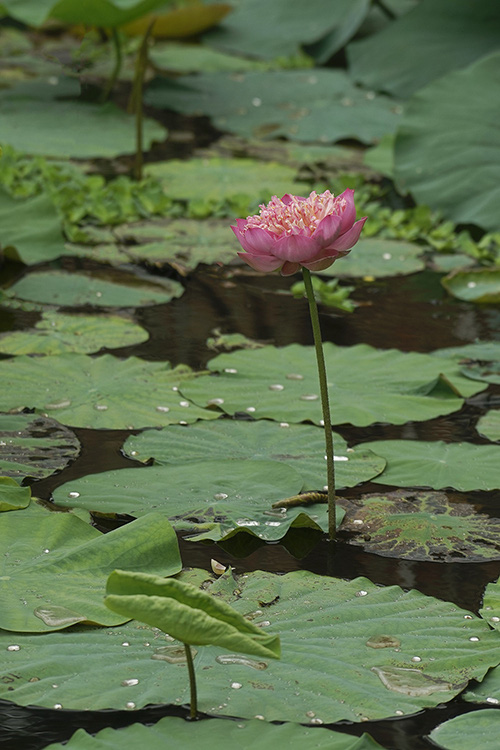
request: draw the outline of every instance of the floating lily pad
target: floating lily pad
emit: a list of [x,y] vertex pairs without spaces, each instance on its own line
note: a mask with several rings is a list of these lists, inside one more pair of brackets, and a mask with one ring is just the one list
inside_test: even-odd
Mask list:
[[14,331],[0,336],[0,352],[6,354],[39,354],[52,355],[70,352],[85,353],[95,352],[105,347],[111,349],[141,343],[149,338],[148,332],[128,318],[110,315],[93,316],[83,315],[74,315],[51,312],[45,312],[32,330]]
[[370,238],[360,240],[357,244],[354,251],[344,258],[341,264],[337,264],[322,272],[322,275],[335,276],[362,277],[367,276],[380,277],[410,274],[421,270],[426,266],[421,257],[423,250],[421,246],[411,243],[392,240]]
[[462,372],[465,376],[475,380],[483,381],[489,383],[500,384],[500,361],[497,361],[484,364],[475,363],[463,368]]
[[433,270],[443,273],[450,273],[457,270],[462,270],[474,265],[476,261],[472,257],[458,253],[449,254],[435,253],[430,257],[430,263]]
[[479,747],[483,750],[496,750],[498,743],[498,738],[500,730],[500,711],[485,709],[457,716],[437,726],[429,735],[430,739],[440,748],[447,750],[468,750],[472,747]]
[[71,513],[51,513],[34,506],[25,511],[0,514],[0,536],[5,555],[0,586],[2,600],[4,604],[0,613],[0,627],[6,630],[20,632],[45,632],[63,629],[78,623],[113,625],[125,622],[127,618],[112,612],[104,604],[104,594],[107,577],[118,566],[166,576],[178,573],[182,566],[175,534],[167,519],[156,513],[104,534]]
[[[457,363],[417,353],[404,353],[397,350],[378,350],[363,344],[350,347],[340,347],[328,342],[324,345],[333,424],[348,422],[362,426],[376,422],[403,423],[410,420],[423,420],[458,410],[463,402],[461,396],[469,396],[485,388],[470,387],[472,381],[460,375]],[[182,393],[199,405],[206,405],[216,399],[223,399],[218,407],[227,413],[246,412],[259,419],[265,418],[291,422],[311,421],[319,425],[322,415],[314,348],[294,344],[281,348],[267,346],[254,351],[239,351],[219,355],[206,365],[215,374],[196,378],[182,386]]]
[[118,307],[127,308],[166,303],[182,295],[184,290],[181,284],[173,280],[156,278],[149,280],[129,274],[124,274],[117,279],[116,283],[102,279],[98,275],[76,272],[70,273],[62,271],[42,271],[29,274],[11,287],[10,291],[18,298],[40,303],[67,306],[79,306]]
[[181,219],[170,221],[152,221],[128,225],[121,225],[115,229],[115,234],[121,243],[121,252],[127,257],[137,262],[146,260],[153,263],[167,263],[185,271],[192,271],[199,264],[227,263],[236,258],[236,249],[233,232],[229,231],[227,221]]
[[80,444],[74,433],[53,419],[33,414],[0,414],[0,474],[20,479],[27,476],[40,479],[62,469],[79,454]]
[[114,429],[133,429],[149,426],[163,426],[181,421],[187,423],[202,419],[215,419],[219,415],[212,410],[201,409],[181,398],[177,391],[181,380],[193,376],[188,367],[181,366],[173,370],[168,363],[146,361],[133,357],[121,361],[110,355],[93,358],[80,353],[38,358],[22,355],[13,359],[0,361],[0,375],[2,382],[0,393],[0,411],[17,412],[27,407],[46,416],[52,415],[65,424],[80,427]]
[[[115,470],[87,476],[61,485],[53,493],[54,502],[59,506],[84,508],[102,513],[125,513],[137,518],[153,510],[166,515],[177,529],[186,529],[196,534],[210,530],[212,539],[215,529],[217,538],[242,529],[265,539],[278,539],[284,536],[302,509],[284,514],[272,508],[272,504],[299,492],[303,484],[303,479],[297,470],[275,461],[204,460],[181,465],[169,465]],[[320,529],[317,523],[309,521],[298,523]]]
[[24,201],[16,200],[0,189],[0,220],[1,224],[0,243],[5,256],[29,265],[35,263],[52,260],[64,254],[64,240],[61,228],[61,221],[50,198],[45,193]]
[[257,208],[258,201],[269,199],[273,194],[282,195],[292,190],[299,194],[310,192],[310,186],[301,182],[295,182],[296,170],[286,166],[273,163],[264,163],[249,159],[222,159],[218,158],[202,159],[193,158],[188,161],[173,160],[147,165],[144,171],[162,180],[166,194],[178,200],[198,200],[204,202],[230,200],[239,195],[249,195]]
[[441,280],[443,285],[450,294],[459,299],[471,302],[486,303],[496,303],[500,302],[500,268],[482,268],[484,269],[466,270],[457,270],[450,275],[445,277]]
[[237,75],[225,73],[208,73],[183,77],[182,82],[155,81],[146,91],[145,100],[151,106],[162,108],[167,107],[189,115],[205,114],[211,117],[217,128],[247,137],[285,137],[292,140],[311,142],[330,143],[345,139],[356,139],[369,145],[388,133],[394,132],[399,124],[400,117],[398,103],[386,96],[357,88],[347,74],[340,70],[318,68],[303,70],[268,71],[263,72],[251,71]]
[[[497,208],[500,196],[500,162],[499,158],[500,136],[496,127],[495,103],[489,94],[498,86],[500,78],[500,52],[478,60],[469,67],[448,74],[434,81],[414,95],[409,102],[397,133],[395,145],[395,178],[401,192],[411,192],[417,203],[428,204],[456,223],[472,223],[491,231],[498,231],[500,226]],[[493,0],[481,6],[490,15],[494,4],[498,18],[498,6]],[[489,25],[489,30],[498,38],[498,25]],[[443,49],[440,45],[437,52],[441,60],[447,59]],[[475,11],[467,0],[463,1],[475,16]],[[460,17],[451,12],[447,22]],[[427,2],[433,15],[435,3]],[[468,26],[463,26],[464,30],[469,38]],[[481,46],[481,56],[487,51]],[[454,8],[454,0],[447,1]],[[427,45],[420,45],[423,52]],[[372,59],[369,64],[375,69]]]
[[366,495],[359,499],[343,500],[343,507],[349,509],[341,528],[357,534],[350,540],[350,544],[361,545],[367,550],[383,556],[414,560],[430,560],[438,562],[467,562],[500,559],[500,520],[475,512],[474,507],[465,503],[450,503],[444,493],[399,491],[382,495]]
[[488,438],[489,440],[499,442],[500,440],[500,410],[491,410],[478,420],[476,426],[476,430],[482,435]]
[[243,721],[224,721],[215,719],[198,723],[188,723],[184,719],[166,716],[153,726],[145,726],[137,723],[120,730],[106,728],[93,736],[80,729],[63,745],[58,743],[47,746],[47,750],[107,750],[111,747],[120,747],[120,750],[134,750],[141,746],[147,746],[149,750],[184,750],[188,747],[216,747],[220,750],[232,750],[239,745],[248,750],[273,750],[278,746],[285,747],[289,750],[302,750],[313,742],[316,750],[382,750],[381,746],[366,733],[359,737],[329,730],[322,731],[293,724],[274,725],[254,719]]
[[[123,449],[127,455],[144,462],[152,458],[160,465],[185,465],[189,471],[192,464],[204,460],[225,460],[246,461],[270,460],[282,462],[297,470],[303,479],[302,490],[322,490],[326,482],[326,463],[324,457],[325,445],[324,430],[315,426],[280,424],[263,420],[254,422],[225,420],[219,420],[209,423],[199,423],[188,428],[171,426],[162,430],[149,430],[127,439]],[[349,449],[340,435],[334,435],[336,482],[337,488],[352,486],[369,479],[383,471],[385,462],[369,450]]]
[[[89,158],[110,158],[135,151],[134,117],[111,103],[101,105],[78,101],[80,87],[77,79],[53,78],[23,82],[10,89],[0,90],[0,102],[2,109],[2,143],[10,145],[17,150],[30,154],[58,157]],[[144,138],[145,148],[149,148],[153,141],[162,142],[168,133],[160,124],[150,119],[144,119]]]
[[[382,588],[362,578],[346,581],[301,571],[282,575],[254,571],[235,580],[229,571],[210,586],[210,591],[271,633],[280,634],[282,660],[253,659],[212,647],[200,647],[194,661],[198,677],[199,708],[203,713],[252,718],[259,714],[269,721],[288,721],[296,723],[375,720],[390,716],[410,714],[452,699],[472,679],[482,679],[488,669],[500,662],[500,640],[487,623],[452,604],[394,586]],[[37,636],[28,634],[0,634],[0,669],[9,678],[0,682],[0,697],[24,705],[62,706],[67,709],[136,708],[159,703],[186,704],[189,692],[186,667],[175,662],[180,645],[146,626],[133,622],[109,629],[75,626],[64,631]],[[379,635],[387,635],[386,648],[373,647]],[[57,673],[57,688],[52,687]]]
[[463,364],[468,361],[491,361],[496,360],[500,361],[500,341],[475,341],[477,342],[455,347],[449,347],[433,351],[432,355],[448,359],[452,359]]
[[31,492],[29,487],[21,487],[13,478],[6,476],[0,476],[0,512],[15,510],[25,508],[30,504],[31,498]]
[[441,441],[383,440],[363,443],[363,446],[384,457],[388,463],[385,469],[373,482],[402,487],[418,486],[439,489],[451,487],[461,491],[480,490],[490,490],[500,488],[500,476],[498,470],[500,459],[500,446],[486,445],[476,445],[469,443],[446,443]]

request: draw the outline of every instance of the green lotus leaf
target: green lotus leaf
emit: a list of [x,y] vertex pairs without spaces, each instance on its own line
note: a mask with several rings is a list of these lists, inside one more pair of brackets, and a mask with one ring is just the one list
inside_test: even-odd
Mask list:
[[[280,539],[304,510],[300,508],[284,514],[272,508],[272,504],[297,494],[303,485],[303,479],[297,470],[277,461],[205,460],[172,465],[113,470],[69,481],[55,489],[53,497],[57,506],[84,508],[102,513],[126,513],[137,518],[153,510],[166,515],[177,529],[189,530],[193,535],[208,531],[206,538],[219,538],[235,530],[245,530],[265,540]],[[326,505],[320,505],[324,517],[321,522],[326,522]],[[308,524],[318,530],[322,527],[313,520]],[[300,518],[297,525],[307,525]]]
[[10,511],[25,508],[29,505],[31,498],[31,492],[29,487],[21,487],[13,478],[6,476],[0,476],[0,511]]
[[456,716],[439,725],[431,731],[429,738],[440,748],[444,750],[469,750],[473,746],[479,747],[483,750],[496,750],[498,743],[498,736],[500,729],[500,712],[489,709],[485,709]]
[[0,361],[0,375],[2,382],[0,393],[0,410],[14,412],[29,408],[45,416],[55,416],[62,424],[97,429],[134,429],[147,426],[162,426],[173,423],[189,423],[201,419],[215,419],[219,414],[213,410],[201,409],[180,397],[178,388],[182,380],[193,376],[189,368],[182,366],[172,369],[166,362],[147,362],[136,357],[120,360],[108,354],[95,358],[80,353],[38,358],[22,355],[13,359]]
[[281,650],[278,635],[266,633],[225,602],[220,600],[188,583],[137,572],[116,570],[109,576],[106,586],[105,604],[113,611],[156,627],[178,640],[189,645],[211,645],[264,658],[280,658]]
[[489,440],[499,442],[500,440],[500,410],[490,410],[482,417],[478,421],[476,425],[476,430],[482,435],[488,438]]
[[456,347],[449,347],[433,351],[432,355],[448,359],[452,359],[462,364],[467,361],[482,361],[486,360],[491,361],[496,360],[500,361],[500,341],[476,341],[476,342]]
[[458,270],[443,278],[441,282],[447,291],[453,296],[459,299],[471,302],[486,303],[496,303],[500,302],[500,268],[483,268],[485,269],[463,270]]
[[334,5],[327,0],[312,0],[306,5],[299,3],[291,3],[287,0],[273,0],[272,5],[265,0],[245,0],[236,6],[234,10],[218,27],[204,36],[205,41],[214,47],[251,58],[261,58],[268,59],[298,55],[301,45],[311,45],[309,52],[320,62],[324,62],[343,46],[359,27],[367,13],[369,5],[365,0],[337,0]]
[[137,747],[146,746],[151,750],[183,750],[190,745],[198,747],[216,747],[220,750],[232,750],[239,745],[248,750],[274,750],[276,746],[286,747],[290,750],[302,750],[312,741],[316,750],[382,750],[381,746],[366,733],[359,737],[333,731],[320,731],[295,724],[273,725],[258,720],[236,721],[211,720],[198,723],[188,723],[183,719],[175,717],[165,717],[153,726],[145,726],[137,723],[120,730],[109,728],[102,730],[93,736],[80,729],[63,745],[59,743],[48,745],[46,750],[106,750],[119,746],[121,750],[136,750]]
[[[2,127],[1,138],[2,144],[8,144],[17,150],[30,154],[68,158],[110,158],[135,151],[134,118],[112,103],[101,105],[79,101],[80,88],[78,80],[52,76],[47,79],[37,79],[19,83],[13,88],[0,90],[0,104],[2,108]],[[162,142],[168,133],[159,123],[150,119],[144,119],[144,138],[145,148],[149,148],[153,141]]]
[[46,477],[63,468],[79,454],[80,444],[74,433],[53,419],[32,414],[0,414],[0,474],[12,477],[19,480],[27,476],[39,479]]
[[[500,162],[499,158],[500,136],[495,124],[495,106],[490,94],[498,85],[500,78],[500,52],[479,60],[469,67],[446,75],[434,81],[414,95],[408,105],[397,133],[395,147],[395,178],[400,191],[411,192],[417,203],[426,203],[456,223],[474,223],[487,230],[497,231],[500,226],[497,208],[500,196]],[[497,9],[497,3],[489,2],[481,6],[490,14],[494,3]],[[493,22],[489,28],[498,36],[498,30]],[[439,57],[446,59],[440,46]]]
[[96,352],[103,348],[111,349],[141,343],[149,338],[148,332],[129,318],[113,315],[80,315],[45,312],[32,330],[15,331],[0,335],[0,352],[7,354],[43,354],[47,355],[62,354],[71,352],[84,353]]
[[484,514],[477,513],[471,504],[450,502],[444,493],[405,491],[399,491],[389,493],[365,495],[358,499],[342,499],[341,505],[348,510],[341,529],[355,534],[349,540],[349,544],[362,545],[365,550],[384,556],[413,560],[430,560],[438,562],[467,562],[500,559],[500,521]]
[[[253,422],[227,420],[223,419],[207,423],[202,422],[186,427],[173,426],[162,430],[150,430],[128,438],[123,447],[124,454],[146,463],[151,457],[159,464],[185,465],[188,470],[192,463],[207,460],[224,460],[233,459],[237,461],[271,460],[285,463],[299,472],[303,480],[302,490],[321,490],[326,483],[325,442],[323,429],[309,425],[292,425],[261,420]],[[384,470],[385,462],[369,450],[347,448],[346,442],[340,435],[334,434],[336,488],[350,487],[370,479]]]
[[[362,426],[378,422],[400,424],[412,420],[420,421],[458,410],[466,397],[483,390],[485,386],[471,388],[472,381],[462,376],[456,362],[423,354],[393,350],[379,350],[363,344],[347,347],[336,346],[327,341],[324,346],[333,424],[348,422]],[[322,417],[314,348],[293,344],[282,348],[267,346],[254,351],[238,351],[217,356],[207,364],[213,375],[199,377],[182,385],[183,395],[200,405],[215,403],[226,413],[246,412],[258,419],[264,418],[290,422],[311,421],[318,425]]]
[[359,240],[356,246],[355,251],[346,256],[341,263],[320,273],[323,275],[356,277],[371,276],[375,277],[394,276],[414,273],[423,269],[425,264],[421,257],[423,249],[420,245],[395,240],[379,239],[370,239]]
[[229,71],[236,72],[267,69],[270,64],[245,57],[220,52],[204,45],[173,42],[162,42],[157,40],[149,53],[149,58],[156,68],[170,72],[175,71],[179,73],[212,72]]
[[444,273],[448,274],[454,271],[460,270],[461,271],[475,265],[474,259],[466,255],[458,253],[449,254],[439,253],[435,253],[429,259],[432,270],[440,273]]
[[418,486],[439,489],[451,487],[464,492],[472,490],[490,490],[500,488],[500,477],[498,471],[500,456],[500,446],[486,445],[477,445],[469,443],[447,443],[440,441],[382,440],[364,443],[363,446],[384,457],[387,462],[385,470],[372,481],[402,487]]
[[155,278],[146,279],[125,273],[115,281],[108,281],[100,278],[99,274],[57,271],[41,271],[28,274],[10,288],[10,293],[21,299],[47,304],[56,304],[64,306],[75,306],[118,307],[127,308],[166,303],[181,296],[184,291],[183,286],[174,280]]
[[0,514],[0,536],[6,557],[0,582],[1,595],[4,606],[0,614],[0,627],[6,630],[21,632],[45,632],[63,629],[80,622],[111,626],[123,622],[129,618],[114,615],[104,605],[102,599],[107,578],[119,563],[155,574],[172,575],[181,570],[181,562],[175,533],[166,519],[159,514],[151,514],[106,534],[102,533],[71,513],[58,513],[42,512],[36,507],[22,512]]
[[145,95],[146,104],[160,108],[167,107],[189,115],[207,114],[219,129],[240,135],[246,138],[275,138],[284,137],[290,140],[325,144],[347,139],[355,139],[370,145],[387,133],[394,133],[399,124],[401,109],[396,101],[384,95],[356,88],[346,72],[337,69],[316,68],[307,70],[250,71],[236,75],[232,73],[205,73],[183,77],[180,84],[158,79],[151,84]]
[[0,189],[0,218],[1,226],[0,241],[4,255],[9,258],[29,264],[52,260],[63,255],[65,251],[63,234],[61,228],[61,221],[54,207],[53,203],[45,193],[24,201],[16,200]]
[[[380,587],[363,578],[347,581],[302,571],[279,575],[257,571],[236,578],[228,571],[210,586],[203,571],[204,588],[266,632],[280,633],[282,659],[254,658],[212,646],[200,648],[194,660],[199,679],[199,708],[203,713],[251,718],[261,714],[268,722],[319,723],[372,720],[409,714],[452,700],[471,679],[482,680],[488,669],[500,663],[500,640],[485,621],[447,601],[441,601],[414,591],[405,592],[397,586]],[[185,704],[189,696],[183,646],[144,624],[134,622],[107,629],[76,625],[66,630],[42,635],[0,632],[0,697],[21,705],[60,706],[67,709],[136,708],[158,703]]]
[[500,384],[500,361],[495,361],[484,364],[475,363],[463,368],[462,373],[473,380],[477,380],[495,384]]
[[378,33],[369,35],[348,45],[347,52],[351,71],[355,79],[376,90],[388,91],[394,95],[406,98],[431,81],[453,70],[465,67],[477,59],[498,48],[498,31],[500,23],[499,5],[493,0],[485,0],[479,5],[471,4],[469,0],[423,0],[413,6],[410,11],[388,25]]
[[[282,195],[292,189],[299,194],[311,192],[307,184],[295,181],[297,171],[287,166],[271,163],[264,163],[242,158],[228,159],[215,158],[203,159],[194,158],[187,161],[173,160],[146,165],[145,172],[162,180],[166,194],[177,200],[192,200],[208,203],[234,199],[236,196],[247,195],[256,209],[259,201],[268,200],[273,194]],[[235,240],[234,248],[236,253],[238,246]]]

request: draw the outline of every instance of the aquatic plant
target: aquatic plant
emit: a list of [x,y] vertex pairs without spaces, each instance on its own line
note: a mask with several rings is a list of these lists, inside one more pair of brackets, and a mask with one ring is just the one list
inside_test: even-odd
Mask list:
[[314,190],[307,198],[286,194],[280,199],[275,195],[267,205],[260,205],[260,214],[237,220],[232,228],[244,251],[237,254],[256,271],[269,272],[279,270],[283,276],[292,275],[301,268],[309,307],[316,354],[325,434],[327,469],[327,491],[330,540],[336,536],[334,452],[326,371],[317,305],[310,272],[328,269],[337,259],[346,255],[359,239],[366,217],[357,221],[352,188],[336,197],[328,190],[318,195]]
[[216,645],[235,651],[267,658],[281,658],[279,635],[268,634],[237,612],[229,605],[190,584],[159,576],[135,572],[116,570],[108,577],[105,604],[113,611],[139,620],[162,630],[183,643],[190,681],[190,715],[193,720],[197,715],[197,693],[191,645]]

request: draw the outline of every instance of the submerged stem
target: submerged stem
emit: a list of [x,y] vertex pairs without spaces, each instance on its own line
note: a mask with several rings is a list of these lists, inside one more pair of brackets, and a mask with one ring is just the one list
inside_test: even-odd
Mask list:
[[191,649],[189,644],[184,643],[186,657],[190,684],[190,719],[193,720],[197,718],[197,692],[195,674]]
[[328,492],[327,496],[328,508],[328,528],[329,537],[332,541],[336,537],[335,492],[334,451],[326,371],[318,312],[316,301],[312,284],[310,271],[303,266],[302,270],[306,293],[308,299],[310,315],[317,361],[320,391],[325,435]]

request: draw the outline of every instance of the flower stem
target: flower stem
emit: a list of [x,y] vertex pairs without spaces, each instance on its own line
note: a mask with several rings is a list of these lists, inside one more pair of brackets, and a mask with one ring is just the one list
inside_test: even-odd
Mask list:
[[116,28],[113,28],[111,32],[115,58],[113,70],[104,90],[101,97],[101,104],[105,104],[110,96],[121,71],[123,54],[122,51],[122,44],[120,35]]
[[134,166],[134,176],[137,181],[142,180],[143,154],[143,101],[142,103],[144,78],[148,67],[148,49],[149,41],[156,19],[155,17],[149,25],[142,39],[136,58],[134,78],[132,86],[132,90],[128,105],[128,112],[135,112],[135,125],[136,147]]
[[334,450],[326,372],[318,310],[312,284],[310,271],[303,266],[302,270],[306,293],[308,299],[314,342],[316,353],[325,436],[328,492],[327,498],[328,506],[328,533],[331,540],[336,538],[335,492]]
[[184,643],[190,686],[190,719],[194,721],[197,717],[197,692],[195,674],[191,649],[189,644]]

